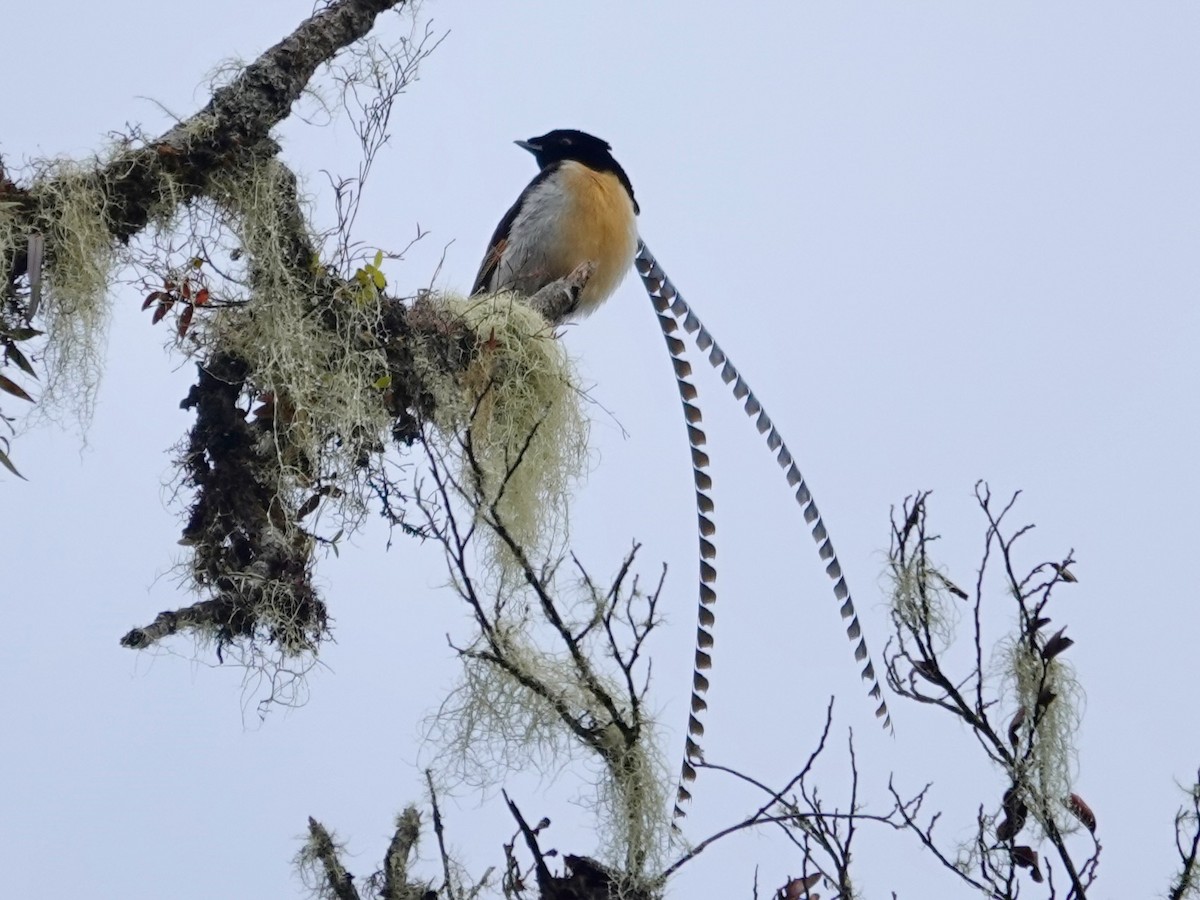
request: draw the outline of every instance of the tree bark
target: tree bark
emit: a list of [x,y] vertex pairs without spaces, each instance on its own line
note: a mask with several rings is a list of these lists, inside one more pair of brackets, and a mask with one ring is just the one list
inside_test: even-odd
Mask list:
[[[290,114],[291,108],[320,66],[327,63],[341,50],[368,34],[380,13],[404,6],[407,0],[338,0],[311,16],[285,38],[266,51],[231,84],[215,92],[207,106],[144,146],[121,153],[97,173],[107,195],[107,218],[113,238],[126,243],[146,226],[158,197],[157,187],[165,176],[184,186],[185,200],[200,195],[210,173],[227,164],[231,156],[250,150],[260,152],[272,129]],[[39,212],[30,194],[3,178],[0,172],[0,201],[17,202],[20,214],[28,220],[30,233],[41,231]],[[7,276],[10,287],[26,272],[28,262],[25,250],[20,250]],[[271,156],[278,149],[270,142]]]

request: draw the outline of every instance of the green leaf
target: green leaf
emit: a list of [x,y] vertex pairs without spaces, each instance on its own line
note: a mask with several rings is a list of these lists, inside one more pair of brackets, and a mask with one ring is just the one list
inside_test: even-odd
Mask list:
[[378,290],[383,290],[386,286],[386,279],[382,272],[376,268],[372,270],[372,275],[375,286]]
[[34,402],[33,398],[18,385],[10,379],[0,373],[0,389],[17,397],[26,400],[30,402]]
[[373,266],[376,270],[380,267],[384,258],[383,250],[378,250],[374,258]]
[[384,390],[390,386],[392,380],[390,374],[385,374],[373,382],[373,387],[380,390]]

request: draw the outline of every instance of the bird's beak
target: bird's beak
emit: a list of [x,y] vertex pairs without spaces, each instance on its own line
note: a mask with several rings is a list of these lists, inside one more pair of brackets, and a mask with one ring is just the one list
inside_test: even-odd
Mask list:
[[541,146],[530,140],[517,140],[513,142],[518,146],[530,152],[535,154],[541,150]]

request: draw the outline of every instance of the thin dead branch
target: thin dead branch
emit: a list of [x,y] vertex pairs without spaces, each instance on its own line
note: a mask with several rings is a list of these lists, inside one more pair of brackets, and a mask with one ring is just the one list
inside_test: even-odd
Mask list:
[[[1060,561],[1039,563],[1022,573],[1016,558],[1015,544],[1032,531],[1032,526],[1011,528],[1004,523],[1020,494],[997,506],[986,484],[978,484],[975,496],[986,521],[985,544],[972,598],[931,559],[930,547],[938,538],[927,530],[927,491],[908,498],[893,519],[892,547],[889,555],[894,633],[884,655],[887,682],[900,696],[951,714],[967,726],[987,759],[1004,773],[1010,783],[995,813],[980,807],[973,862],[976,872],[938,847],[933,834],[940,812],[922,824],[902,806],[906,826],[936,859],[974,888],[984,887],[996,897],[1016,897],[1021,871],[1053,892],[1054,867],[1058,866],[1070,885],[1069,896],[1082,900],[1096,876],[1101,850],[1087,806],[1069,787],[1074,758],[1071,740],[1078,723],[1078,687],[1061,655],[1073,644],[1062,629],[1048,635],[1052,597],[1059,586],[1075,582],[1070,552]],[[984,647],[993,642],[985,635],[985,575],[997,570],[1007,596],[1016,602],[1017,628],[999,643],[1008,675],[998,691],[985,675]],[[958,603],[970,603],[972,667],[956,673],[951,654]],[[1066,838],[1076,820],[1085,824],[1091,846],[1081,853]],[[1043,861],[1034,847],[1040,839],[1049,845],[1053,853]],[[1006,728],[999,725],[996,716],[1005,705],[1011,710]],[[1030,845],[1017,840],[1026,829],[1037,830]]]

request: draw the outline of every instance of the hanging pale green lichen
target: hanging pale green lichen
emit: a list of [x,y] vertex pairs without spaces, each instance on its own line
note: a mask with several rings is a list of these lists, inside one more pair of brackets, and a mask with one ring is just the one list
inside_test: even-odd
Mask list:
[[928,633],[938,642],[934,650],[943,651],[951,645],[958,616],[946,586],[948,582],[941,570],[934,565],[922,550],[902,561],[893,557],[884,576],[890,581],[889,593],[893,614],[902,626],[918,634]]
[[50,231],[46,236],[50,262],[44,275],[43,326],[46,333],[47,382],[42,400],[44,411],[62,407],[77,415],[84,427],[90,421],[103,366],[109,316],[108,285],[117,260],[115,245],[106,216],[106,191],[95,172],[64,162],[34,185],[33,192],[50,218]]
[[[625,693],[619,679],[600,676],[600,685],[586,683],[570,658],[541,648],[531,635],[530,604],[535,604],[525,570],[496,531],[504,529],[540,578],[559,556],[566,541],[566,507],[571,487],[586,471],[588,426],[569,359],[546,320],[512,293],[468,298],[439,294],[420,301],[451,331],[464,325],[469,334],[469,358],[447,360],[449,340],[440,340],[433,329],[424,329],[414,348],[417,374],[433,397],[436,453],[459,467],[457,478],[482,525],[492,584],[504,610],[490,639],[496,643],[483,655],[465,654],[462,681],[429,723],[431,743],[438,748],[439,769],[450,782],[490,786],[499,773],[533,769],[549,775],[571,760],[587,759],[593,766],[593,804],[598,810],[604,857],[634,885],[660,862],[669,840],[664,770],[651,724],[643,719],[638,739],[629,747],[615,725],[613,742],[598,750],[572,731],[564,716],[587,727],[603,728],[610,714],[597,691],[616,699]],[[603,614],[591,596],[560,610],[563,615],[581,614],[589,619]],[[504,666],[487,657],[503,657]]]
[[1000,646],[1000,665],[1015,705],[1023,714],[1018,721],[1016,751],[1018,760],[1013,778],[1035,821],[1042,825],[1050,820],[1061,831],[1073,831],[1079,822],[1068,813],[1064,804],[1071,794],[1076,762],[1075,736],[1080,725],[1083,694],[1072,667],[1059,656],[1046,660],[1039,646],[1033,646],[1028,637],[1020,636],[1008,640]]
[[[30,206],[36,210],[36,230],[44,236],[46,253],[41,274],[41,297],[38,328],[46,333],[42,347],[47,370],[37,414],[54,418],[64,412],[74,416],[84,429],[90,421],[101,374],[109,315],[108,286],[119,256],[108,216],[105,187],[99,174],[103,165],[96,159],[85,164],[67,160],[40,162],[30,179],[26,193]],[[0,205],[0,262],[7,273],[18,255],[24,253],[32,223],[18,216],[15,203]]]
[[197,339],[206,353],[225,352],[245,361],[254,390],[273,398],[276,453],[285,482],[295,491],[288,504],[295,509],[314,480],[339,489],[328,493],[355,524],[362,515],[365,498],[357,483],[364,477],[363,460],[382,449],[381,441],[391,422],[382,389],[388,370],[381,334],[382,298],[378,291],[325,295],[314,270],[298,270],[293,259],[295,230],[305,226],[295,220],[294,183],[286,169],[272,159],[215,177],[208,192],[225,218],[224,226],[237,240],[249,283],[248,303],[227,305],[197,331]]
[[[107,155],[81,161],[62,159],[38,162],[30,168],[24,193],[34,218],[18,217],[16,204],[0,204],[0,262],[7,273],[18,255],[24,252],[31,228],[44,237],[45,247],[37,328],[45,332],[43,355],[47,371],[37,413],[55,419],[64,413],[75,418],[84,430],[90,422],[102,373],[110,310],[109,289],[119,265],[130,260],[126,249],[113,235],[117,228],[110,205],[111,184],[105,182],[105,173],[121,169],[114,163],[129,149],[128,142],[116,145]],[[161,170],[147,187],[153,194],[152,215],[161,222],[172,218],[185,196],[182,187]]]
[[670,776],[659,749],[660,744],[653,723],[644,718],[642,732],[636,744],[605,760],[605,771],[598,772],[596,780],[597,802],[600,813],[598,824],[602,858],[625,876],[631,887],[642,887],[645,878],[659,871],[673,839],[668,813]]
[[[435,401],[434,420],[442,454],[458,461],[462,483],[475,493],[468,500],[481,516],[504,527],[535,568],[565,542],[567,500],[572,486],[586,473],[588,421],[580,406],[580,393],[569,358],[546,320],[511,293],[468,298],[439,294],[424,300],[451,322],[464,324],[473,335],[471,357],[452,372],[429,337],[415,341],[416,370]],[[495,574],[515,584],[524,579],[515,560],[493,528],[485,528]]]
[[[569,660],[556,656],[533,644],[525,633],[527,622],[497,630],[496,640],[511,670],[477,656],[464,656],[461,680],[428,722],[428,736],[438,758],[438,770],[449,784],[465,784],[475,788],[487,788],[508,772],[533,771],[549,777],[585,752],[577,737],[569,731],[561,716],[565,712],[578,717],[603,714],[598,702],[583,688]],[[554,685],[553,697],[528,689],[525,684]]]
[[219,170],[205,186],[204,197],[173,215],[165,201],[155,224],[157,241],[179,230],[188,237],[186,263],[166,269],[166,249],[151,261],[153,281],[186,286],[210,263],[222,280],[214,287],[203,281],[204,303],[179,289],[181,297],[203,307],[201,316],[189,305],[177,331],[190,353],[201,361],[200,376],[185,402],[198,415],[180,459],[182,482],[198,489],[183,536],[192,549],[189,577],[211,596],[217,614],[198,618],[188,629],[253,668],[266,671],[273,697],[302,686],[300,677],[329,630],[326,609],[312,583],[317,508],[338,516],[342,532],[353,530],[365,513],[367,495],[362,485],[391,422],[381,383],[389,372],[382,333],[382,284],[364,293],[325,270],[312,256],[319,241],[304,216],[292,174],[275,160],[251,160]]
[[15,201],[0,201],[0,270],[6,273],[11,272],[17,253],[24,250],[26,236],[20,226],[20,222],[17,212],[20,205]]
[[[449,788],[462,784],[484,789],[493,787],[511,773],[533,771],[551,777],[572,761],[586,761],[592,771],[592,796],[580,801],[596,810],[601,857],[635,882],[653,872],[663,858],[671,839],[666,787],[669,783],[653,723],[643,716],[638,740],[628,747],[615,725],[609,725],[614,737],[600,752],[589,746],[564,723],[564,714],[581,723],[604,723],[610,715],[600,697],[584,683],[571,659],[537,646],[528,634],[529,625],[509,602],[510,627],[496,634],[505,667],[480,656],[464,656],[462,680],[427,722],[427,738],[435,750],[437,771]],[[611,698],[622,697],[623,688],[617,679],[600,676],[599,688]],[[529,689],[532,684],[546,686],[546,692]]]

